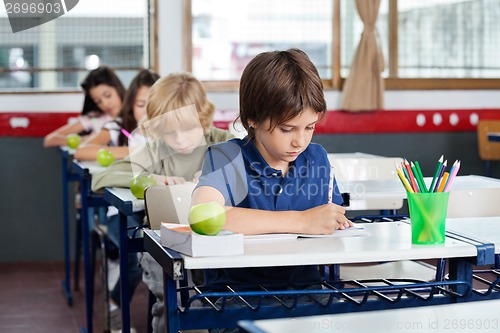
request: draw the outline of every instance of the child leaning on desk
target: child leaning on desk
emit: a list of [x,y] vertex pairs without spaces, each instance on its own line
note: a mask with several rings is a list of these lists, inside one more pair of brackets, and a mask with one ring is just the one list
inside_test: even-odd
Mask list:
[[146,105],[148,98],[150,87],[161,77],[157,74],[147,69],[143,69],[133,78],[127,90],[119,116],[115,119],[104,124],[101,130],[90,135],[88,139],[79,146],[74,155],[77,160],[95,160],[99,150],[105,147],[113,154],[116,159],[122,159],[129,154],[129,133],[136,129],[138,123],[146,115]]
[[[92,190],[97,191],[105,187],[128,187],[134,174],[133,170],[153,174],[158,183],[175,184],[195,180],[201,169],[204,153],[208,145],[228,140],[234,136],[227,131],[221,130],[213,127],[212,123],[215,107],[208,99],[203,85],[195,77],[188,73],[174,73],[158,80],[151,88],[147,105],[147,116],[149,120],[144,123],[144,128],[161,130],[156,134],[147,135],[151,147],[142,147],[148,152],[135,151],[124,159],[111,164],[105,171],[93,176],[92,183]],[[151,291],[157,297],[152,309],[152,322],[153,332],[166,332],[163,301],[163,272],[161,267],[149,254],[144,253],[140,261],[143,271],[143,280]],[[136,224],[143,224],[139,220]],[[135,289],[137,281],[135,285],[130,287]]]
[[72,134],[88,135],[99,131],[105,123],[114,119],[119,115],[126,89],[116,74],[114,70],[106,66],[102,66],[89,72],[85,79],[81,84],[85,94],[84,99],[84,105],[81,114],[76,122],[65,125],[48,134],[44,139],[44,147],[50,147],[65,146],[67,143],[66,139],[67,135]]
[[[326,152],[319,144],[311,143],[316,124],[325,115],[326,109],[322,82],[314,65],[303,51],[295,49],[284,51],[266,52],[258,55],[246,66],[241,77],[239,94],[240,102],[239,117],[248,134],[247,138],[235,139],[209,147],[206,153],[201,176],[192,197],[192,205],[214,201],[226,206],[227,214],[225,229],[245,234],[285,233],[312,234],[328,234],[352,225],[345,215],[341,196],[334,180],[330,178],[330,164]],[[303,266],[204,270],[205,284],[216,289],[225,285],[312,285],[321,282],[318,266]]]

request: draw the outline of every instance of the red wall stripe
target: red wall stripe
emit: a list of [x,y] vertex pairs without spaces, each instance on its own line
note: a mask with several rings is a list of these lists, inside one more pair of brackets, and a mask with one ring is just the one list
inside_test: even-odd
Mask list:
[[[361,134],[378,133],[460,132],[467,132],[476,131],[477,119],[500,119],[500,109],[463,109],[458,110],[384,110],[371,112],[353,113],[342,111],[329,111],[327,115],[317,126],[316,133],[323,134],[340,134],[357,133]],[[78,113],[70,112],[59,113],[39,112],[28,113],[24,112],[0,112],[0,136],[7,137],[43,137],[55,129],[67,123],[69,118],[78,116]],[[227,129],[236,115],[235,111],[223,111],[216,114],[214,125],[220,128]]]

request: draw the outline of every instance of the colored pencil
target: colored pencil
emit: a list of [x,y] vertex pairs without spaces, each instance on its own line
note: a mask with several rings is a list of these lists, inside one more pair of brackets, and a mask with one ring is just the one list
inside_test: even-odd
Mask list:
[[334,177],[334,167],[330,165],[329,185],[328,192],[328,203],[331,203],[333,198],[333,187],[334,181],[333,183]]
[[441,164],[441,169],[438,176],[437,181],[433,189],[432,187],[428,190],[436,193],[438,188],[441,178],[442,179],[444,172],[447,166],[447,161],[446,159],[442,165]]
[[398,167],[396,164],[396,169],[399,177],[405,188],[408,192],[414,192],[408,180],[405,176],[401,167]]
[[418,184],[417,186],[416,180],[411,169],[411,167],[408,161],[405,158],[404,163],[404,165],[407,171],[410,182],[414,190],[414,192],[420,192],[419,189]]
[[448,178],[446,185],[445,184],[444,192],[448,192],[450,189],[452,183],[458,172],[459,171],[461,162],[457,160],[456,163],[455,168],[454,166],[453,171],[450,171],[450,175]]
[[424,179],[423,174],[418,161],[414,161],[414,164],[418,174],[418,176],[420,179],[423,187],[424,193],[427,193],[431,190],[427,189]]
[[411,162],[411,168],[418,184],[420,189],[421,194],[422,193],[426,193],[428,192],[424,182],[423,178],[420,173],[416,163],[415,162]]
[[131,133],[126,130],[123,128],[122,127],[121,131],[126,137],[130,139],[132,137]]
[[443,176],[440,181],[440,183],[437,192],[443,192],[447,181],[449,176],[449,172],[444,172]]
[[444,155],[441,155],[441,156],[436,167],[435,173],[434,175],[430,186],[429,189],[433,189],[437,182],[440,172],[441,174],[442,168],[444,157]]

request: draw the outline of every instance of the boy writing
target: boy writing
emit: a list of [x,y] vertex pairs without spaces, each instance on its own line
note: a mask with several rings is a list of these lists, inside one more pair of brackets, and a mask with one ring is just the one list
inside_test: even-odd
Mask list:
[[[249,135],[243,139],[233,139],[227,142],[213,145],[206,152],[201,176],[192,198],[192,205],[215,200],[225,206],[227,211],[226,230],[247,234],[279,233],[328,234],[353,224],[345,216],[345,210],[340,206],[342,199],[335,181],[330,181],[330,164],[325,150],[319,145],[311,142],[316,123],[324,116],[326,109],[322,83],[317,70],[305,53],[296,49],[285,51],[266,52],[258,55],[245,68],[240,81],[240,119]],[[317,266],[281,267],[205,270],[205,284],[215,288],[225,284],[253,285],[257,284],[304,285],[319,283],[321,279]]]

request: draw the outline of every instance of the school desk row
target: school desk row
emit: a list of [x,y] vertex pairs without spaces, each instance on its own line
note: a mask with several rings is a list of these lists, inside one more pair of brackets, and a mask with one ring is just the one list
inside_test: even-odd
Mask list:
[[[82,227],[85,274],[86,306],[86,328],[81,331],[92,332],[93,292],[93,273],[90,254],[90,225],[93,220],[92,208],[110,205],[114,206],[120,211],[120,253],[146,250],[152,253],[156,260],[164,267],[166,281],[165,286],[167,299],[169,331],[176,332],[180,328],[184,329],[210,327],[217,323],[225,323],[235,326],[238,319],[268,318],[271,312],[272,316],[285,317],[291,316],[290,310],[261,309],[247,311],[250,316],[236,316],[233,310],[222,311],[211,308],[190,308],[188,312],[177,309],[176,285],[189,269],[221,267],[232,267],[236,262],[251,266],[265,266],[297,264],[297,258],[304,259],[303,264],[332,264],[439,258],[450,258],[451,267],[457,267],[451,274],[453,281],[439,282],[435,285],[425,284],[426,288],[431,287],[430,296],[432,303],[449,302],[450,297],[435,297],[434,293],[441,294],[446,289],[459,294],[461,298],[471,300],[467,292],[470,288],[470,261],[476,264],[490,264],[493,259],[492,245],[488,242],[474,241],[465,241],[456,235],[447,237],[445,245],[441,248],[412,247],[406,243],[409,227],[407,222],[373,224],[369,239],[344,239],[336,245],[327,245],[325,239],[316,240],[312,246],[299,242],[291,247],[285,243],[283,247],[270,244],[256,246],[246,245],[244,258],[225,258],[221,260],[214,258],[215,263],[206,258],[200,260],[182,256],[172,251],[159,246],[158,240],[153,233],[146,232],[144,239],[129,240],[127,229],[127,216],[144,209],[144,201],[135,199],[128,189],[107,188],[101,197],[90,190],[91,175],[103,169],[92,162],[69,162],[70,152],[62,150],[63,160],[63,180],[69,181],[76,180],[80,182],[80,187],[82,210]],[[383,196],[390,192],[392,197],[404,198],[406,194],[396,180],[378,181],[364,180],[362,184],[364,188],[363,192],[356,193],[352,197],[362,200]],[[126,255],[120,255],[120,265],[122,301],[123,332],[128,332],[130,328],[130,318]],[[339,310],[337,306],[323,306],[292,312],[304,315],[349,311],[354,311],[359,305],[349,305],[344,298],[342,289],[331,289],[327,287],[333,298],[341,300],[343,305]],[[500,188],[500,180],[476,176],[460,176],[453,186],[466,189],[483,188]],[[390,308],[395,306],[391,300],[387,305],[371,300],[379,292],[381,286],[364,288],[360,292],[357,288],[347,288],[359,297],[359,293],[364,294],[369,301],[362,309],[373,309],[381,306]],[[424,286],[410,281],[405,290],[420,290]],[[382,286],[389,293],[402,293],[401,288],[392,286]],[[416,301],[406,295],[400,299],[407,306],[413,306]],[[68,229],[67,207],[65,209],[65,234]],[[264,298],[277,296],[265,292]],[[195,296],[195,300],[205,297],[204,294]],[[332,246],[327,252],[322,248]],[[402,307],[402,302],[396,302],[398,307]],[[65,251],[69,246],[65,239]],[[272,252],[277,249],[282,249],[277,253]],[[215,295],[220,298],[228,295]],[[202,317],[196,317],[203,312]],[[69,280],[68,274],[65,281]]]

